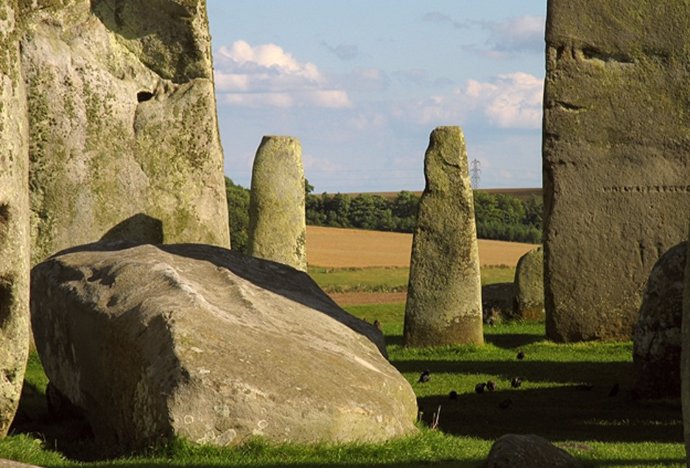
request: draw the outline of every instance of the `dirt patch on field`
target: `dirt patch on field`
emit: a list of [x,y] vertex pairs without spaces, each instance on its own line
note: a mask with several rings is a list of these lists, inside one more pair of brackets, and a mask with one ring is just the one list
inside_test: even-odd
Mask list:
[[377,292],[356,292],[352,293],[329,293],[329,295],[336,303],[342,307],[352,305],[386,304],[395,303],[404,303],[406,300],[406,292],[395,292],[391,293]]
[[[307,226],[307,253],[309,265],[314,266],[334,268],[353,267],[361,268],[394,266],[399,267],[409,267],[412,241],[412,234]],[[480,262],[482,266],[493,265],[502,265],[515,266],[522,255],[536,246],[531,244],[486,240],[478,240]]]

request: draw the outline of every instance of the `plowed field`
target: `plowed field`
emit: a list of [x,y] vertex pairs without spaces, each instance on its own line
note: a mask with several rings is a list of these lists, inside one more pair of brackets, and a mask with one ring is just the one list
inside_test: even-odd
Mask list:
[[[354,267],[358,268],[375,267],[409,267],[412,241],[412,234],[308,226],[307,231],[307,250],[308,262],[310,266],[333,268]],[[515,266],[519,258],[525,253],[536,246],[531,244],[486,240],[478,240],[480,262],[482,266],[493,265],[502,265]]]

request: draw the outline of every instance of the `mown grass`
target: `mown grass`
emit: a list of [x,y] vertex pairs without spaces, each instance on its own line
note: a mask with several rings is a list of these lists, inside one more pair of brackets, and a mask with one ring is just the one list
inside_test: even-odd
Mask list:
[[[631,343],[585,343],[570,345],[555,344],[545,340],[543,323],[508,323],[485,328],[485,346],[446,346],[438,348],[407,349],[402,346],[404,303],[346,307],[350,313],[370,321],[379,320],[387,340],[390,360],[411,384],[417,396],[421,415],[420,430],[416,436],[380,444],[324,444],[312,446],[289,444],[275,445],[256,439],[236,448],[203,447],[177,440],[140,454],[107,460],[99,448],[85,434],[83,423],[77,420],[54,420],[49,416],[45,400],[46,379],[36,355],[31,355],[19,414],[10,436],[0,441],[0,458],[7,458],[48,467],[67,466],[95,467],[108,466],[142,467],[167,466],[239,466],[268,467],[291,466],[318,467],[348,466],[361,467],[480,467],[494,440],[506,433],[535,433],[553,441],[573,454],[587,467],[633,466],[656,467],[685,465],[680,404],[678,400],[636,401],[630,395],[633,374]],[[493,282],[503,282],[512,275],[512,268],[491,268]],[[474,391],[476,383],[492,380],[497,384],[497,391],[478,394]],[[429,430],[429,422],[440,407],[439,430]],[[428,383],[418,383],[419,374],[428,368],[432,377]],[[524,381],[518,389],[508,384],[513,377],[521,377]],[[614,396],[608,395],[616,382],[621,390]],[[523,360],[516,360],[518,350],[526,353]],[[457,399],[449,399],[451,389],[458,393]],[[510,399],[508,408],[500,406]]]
[[[409,271],[408,267],[382,267],[360,268],[334,268],[308,267],[309,274],[321,287],[325,291],[329,293],[360,292],[402,292],[407,291]],[[512,282],[514,278],[515,268],[507,266],[487,266],[481,268],[482,285],[497,283],[503,283]]]

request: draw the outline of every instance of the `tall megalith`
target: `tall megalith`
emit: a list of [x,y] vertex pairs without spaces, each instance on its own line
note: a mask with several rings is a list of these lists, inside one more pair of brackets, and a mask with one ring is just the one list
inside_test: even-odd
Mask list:
[[680,368],[681,386],[681,396],[683,420],[685,446],[688,466],[690,466],[690,263],[687,259],[690,259],[690,241],[687,243],[686,262],[684,272],[684,288],[682,296],[682,306],[681,337],[680,341],[681,345],[681,364]]
[[542,320],[544,316],[543,260],[543,248],[540,246],[524,254],[518,261],[516,268],[514,279],[514,284],[513,317],[528,320]]
[[22,19],[16,0],[0,0],[0,438],[5,436],[14,417],[20,397],[29,346],[29,274],[30,262],[28,176],[28,128],[25,92],[19,53],[19,40],[22,28]]
[[285,136],[264,136],[254,159],[251,186],[249,212],[249,255],[282,263],[303,271],[307,270],[306,248],[305,195],[305,182],[302,161],[302,153],[300,141],[296,138]]
[[687,38],[690,33],[689,0],[548,0],[546,30],[546,70],[543,136],[543,164],[545,227],[544,233],[546,333],[550,339],[563,342],[599,339],[629,339],[637,321],[644,285],[655,262],[666,250],[686,238],[685,218],[676,214],[690,212],[690,112],[690,76]]
[[425,173],[426,185],[420,200],[416,229],[414,233],[404,327],[404,341],[406,346],[427,346],[451,344],[483,344],[481,285],[473,197],[468,171],[467,155],[463,133],[459,127],[438,127],[431,133],[430,140],[425,156]]
[[27,31],[22,40],[22,66],[27,88],[30,136],[30,172],[33,263],[66,247],[91,242],[106,236],[153,242],[200,242],[228,247],[229,234],[223,172],[223,158],[217,126],[210,41],[205,0],[66,0],[59,2],[27,2]]

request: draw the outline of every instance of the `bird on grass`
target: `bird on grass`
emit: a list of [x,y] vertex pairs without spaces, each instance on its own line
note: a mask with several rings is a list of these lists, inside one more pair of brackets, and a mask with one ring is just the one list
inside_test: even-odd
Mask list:
[[491,392],[495,391],[496,387],[496,383],[490,380],[486,382],[486,389]]
[[499,404],[499,407],[502,409],[506,409],[511,406],[512,402],[512,400],[510,399],[506,399]]
[[381,325],[379,321],[380,320],[375,320],[373,323],[373,324],[377,330],[381,331]]
[[519,360],[523,360],[525,357],[525,353],[523,351],[519,351],[521,352],[518,352],[516,358]]
[[419,380],[418,378],[418,383],[425,383],[429,381],[430,379],[430,371],[427,369],[420,374]]
[[610,397],[616,397],[619,391],[619,383],[615,383],[611,389],[608,395]]
[[520,387],[522,383],[522,379],[519,377],[514,377],[511,381],[511,386],[514,388],[518,388]]
[[458,394],[455,390],[451,390],[449,393],[449,399],[454,400],[456,400],[458,398]]
[[486,384],[482,382],[475,385],[475,392],[479,394],[484,392],[484,390],[486,386]]

